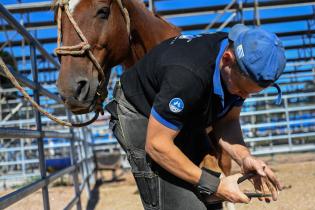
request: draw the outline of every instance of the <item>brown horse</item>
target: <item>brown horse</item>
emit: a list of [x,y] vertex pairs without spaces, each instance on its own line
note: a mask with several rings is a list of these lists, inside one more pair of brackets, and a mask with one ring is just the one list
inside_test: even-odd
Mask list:
[[[174,37],[180,34],[180,29],[168,23],[158,16],[150,12],[143,3],[137,0],[122,0],[123,7],[128,11],[130,19],[130,30],[127,26],[128,22],[124,16],[122,9],[117,0],[104,0],[100,1],[94,0],[70,0],[69,7],[73,17],[82,31],[91,47],[92,52],[102,68],[105,75],[109,75],[108,73],[113,66],[120,64],[127,68],[133,65],[155,46],[161,42],[169,38]],[[78,114],[86,113],[92,111],[95,104],[94,101],[99,79],[99,75],[90,59],[86,56],[62,56],[60,74],[57,82],[60,94],[71,111]],[[219,170],[217,158],[219,160],[219,164],[225,175],[229,175],[231,167],[231,158],[221,151],[212,153],[217,159],[208,155],[204,160],[202,164],[212,169]],[[62,42],[64,46],[71,46],[76,45],[82,41],[67,17],[63,12],[62,17]],[[110,79],[107,76],[106,80]],[[215,147],[220,147],[216,144]]]
[[[147,10],[143,4],[135,0],[124,1],[124,6],[129,13],[130,20],[130,33],[128,33],[125,20],[121,10],[116,0],[105,0],[101,1],[91,0],[70,0],[69,7],[73,17],[82,31],[91,47],[92,51],[105,73],[105,75],[109,75],[108,73],[113,66],[120,64],[127,68],[132,66],[150,50],[162,41],[180,34],[180,30]],[[90,112],[93,108],[93,102],[99,80],[98,75],[91,61],[85,56],[62,56],[60,73],[57,83],[60,93],[68,107],[75,113],[85,113]],[[64,12],[62,15],[62,41],[64,46],[72,46],[81,42],[80,38]],[[106,80],[110,79],[107,76]]]

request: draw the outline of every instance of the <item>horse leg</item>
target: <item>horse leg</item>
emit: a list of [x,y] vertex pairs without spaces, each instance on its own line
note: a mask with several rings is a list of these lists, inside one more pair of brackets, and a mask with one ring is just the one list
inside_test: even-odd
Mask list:
[[218,149],[217,154],[208,154],[204,157],[202,163],[201,161],[200,167],[205,167],[209,169],[213,170],[217,172],[223,173],[225,176],[229,176],[231,172],[232,162],[231,163],[231,158],[225,150],[219,150]]
[[[226,151],[221,148],[220,149],[218,163],[221,169],[225,176],[229,176],[231,173],[232,164],[232,160],[230,156]],[[234,204],[230,202],[225,202],[225,204],[224,204],[227,210],[234,210],[236,209]]]
[[[213,151],[210,152],[213,154],[209,154],[205,155],[205,156],[199,166],[202,167],[204,167],[214,171],[222,173],[223,172],[219,165],[218,158],[212,153]],[[209,204],[207,205],[207,209],[218,210],[222,210],[223,208],[223,204],[221,203],[216,203],[214,204]]]
[[222,149],[220,149],[218,160],[218,163],[220,168],[224,174],[225,176],[229,176],[231,174],[232,162],[230,155],[224,150]]
[[[217,157],[213,155],[207,154],[204,158],[200,165],[200,167],[205,167],[210,169],[224,174],[224,176],[229,176],[231,172],[231,166],[232,166],[231,162],[231,158],[227,153],[225,150],[220,150],[222,151],[218,153],[219,157]],[[227,210],[234,210],[236,209],[234,204],[230,202],[224,202],[224,205]],[[222,204],[221,206],[216,204],[212,205],[209,206],[211,206],[210,209],[219,210],[219,209],[223,209],[223,208]]]
[[[223,173],[224,176],[229,176],[231,173],[232,162],[231,158],[227,152],[221,148],[217,141],[216,141],[212,138],[209,135],[210,139],[211,149],[210,154],[208,154],[204,157],[202,163],[201,161],[200,167],[205,167],[218,172]],[[225,206],[227,210],[235,210],[235,206],[233,203],[229,202],[225,202]],[[223,209],[223,205],[220,206],[214,205],[211,209],[219,210],[217,209]]]
[[200,168],[204,167],[211,170],[221,173],[222,173],[222,170],[219,165],[218,160],[214,155],[207,154],[203,159],[199,166]]

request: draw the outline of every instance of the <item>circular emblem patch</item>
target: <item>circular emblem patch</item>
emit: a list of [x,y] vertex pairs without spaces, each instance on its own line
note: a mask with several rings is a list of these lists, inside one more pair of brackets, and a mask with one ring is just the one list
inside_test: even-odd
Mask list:
[[174,98],[170,101],[169,106],[170,110],[175,113],[177,113],[181,112],[184,108],[184,104],[182,100],[183,99],[178,98]]

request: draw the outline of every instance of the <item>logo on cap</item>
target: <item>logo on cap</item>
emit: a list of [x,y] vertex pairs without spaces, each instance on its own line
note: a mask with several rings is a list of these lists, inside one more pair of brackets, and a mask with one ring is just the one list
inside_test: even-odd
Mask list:
[[174,98],[170,101],[169,106],[170,110],[175,113],[177,113],[181,112],[184,108],[184,104],[182,100],[183,99],[178,98]]
[[241,58],[245,56],[244,53],[242,44],[241,44],[237,46],[236,51],[238,58]]

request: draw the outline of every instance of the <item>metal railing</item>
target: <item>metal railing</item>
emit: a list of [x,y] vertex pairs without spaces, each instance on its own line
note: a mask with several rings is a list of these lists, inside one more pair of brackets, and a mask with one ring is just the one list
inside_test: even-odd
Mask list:
[[[241,119],[243,119],[242,127],[245,136],[245,140],[251,148],[252,152],[257,155],[270,154],[289,152],[314,151],[315,149],[315,92],[309,93],[300,93],[284,95],[283,97],[282,107],[276,107],[268,109],[245,111],[241,113]],[[265,97],[260,97],[250,98],[246,100],[245,105],[250,106],[251,103],[266,103],[274,101],[274,97],[269,96]],[[245,117],[254,117],[264,119],[263,121],[253,123],[249,121],[243,122]],[[263,131],[261,135],[254,134],[248,135],[252,130],[259,131],[260,129]],[[293,103],[288,100],[293,100],[306,99],[304,103],[297,102]],[[274,120],[270,121],[270,116],[267,115],[275,115]],[[308,117],[302,116],[306,114]],[[266,120],[268,117],[269,121]]]
[[[258,97],[248,98],[244,104],[244,109],[241,113],[241,125],[243,132],[245,141],[248,145],[254,155],[262,155],[292,152],[315,151],[315,92],[308,93],[299,93],[283,95],[282,106],[274,106],[267,109],[265,108],[264,103],[274,104],[275,96]],[[103,126],[99,129],[96,125],[93,130],[95,133],[101,136],[100,140],[98,140],[98,136],[94,137],[96,146],[97,145],[104,150],[112,151],[117,148],[117,141],[113,136],[108,134],[110,132],[108,128]],[[262,129],[264,133],[248,134],[253,130],[258,131]],[[299,100],[300,99],[306,99],[305,102],[290,102],[291,99]],[[100,131],[104,132],[104,130],[108,131],[106,140],[105,140]],[[244,118],[249,118],[254,117],[254,121],[247,120]],[[307,117],[302,117],[306,112],[309,116]],[[273,116],[276,120],[272,121]],[[257,105],[262,102],[264,104]],[[299,117],[301,118],[295,118],[294,116]]]
[[[85,187],[90,195],[90,179],[94,169],[93,166],[93,157],[89,155],[87,142],[88,136],[83,136],[85,140],[81,140],[72,129],[66,133],[62,133],[54,131],[44,131],[42,128],[42,119],[40,113],[36,110],[35,112],[36,130],[11,128],[5,127],[0,128],[0,138],[18,138],[22,139],[27,138],[36,138],[37,142],[38,158],[40,173],[40,180],[34,182],[2,197],[0,197],[0,209],[3,209],[30,195],[41,188],[43,201],[43,209],[48,210],[50,209],[49,198],[48,185],[66,174],[71,174],[73,178],[75,193],[74,197],[63,209],[71,209],[75,204],[77,209],[82,209],[81,202],[81,193]],[[40,101],[40,94],[54,100],[59,104],[62,100],[56,95],[41,87],[38,81],[38,73],[36,55],[37,51],[58,70],[59,68],[59,64],[41,45],[5,8],[1,3],[0,6],[0,15],[6,20],[8,24],[20,34],[30,46],[31,70],[33,78],[33,82],[15,72],[15,75],[19,82],[33,90],[34,99],[39,105]],[[70,140],[70,148],[72,164],[68,167],[49,175],[46,172],[44,142],[43,138],[62,138]],[[82,170],[82,185],[79,184],[79,174]],[[88,131],[86,129],[83,133],[87,135]],[[70,118],[70,114],[66,114]]]

